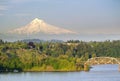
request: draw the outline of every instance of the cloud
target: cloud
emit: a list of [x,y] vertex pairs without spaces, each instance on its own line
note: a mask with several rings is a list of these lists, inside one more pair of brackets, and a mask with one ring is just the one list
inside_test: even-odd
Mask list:
[[42,0],[13,0],[10,2],[17,3],[21,3],[33,1],[44,1]]
[[3,16],[5,14],[0,14],[0,16]]
[[33,1],[45,2],[50,0],[13,0],[10,2],[17,3],[21,3]]
[[7,6],[0,5],[0,10],[7,10]]
[[30,0],[12,0],[13,3],[17,3],[29,1]]
[[[0,5],[0,12],[4,11],[7,10],[8,10],[8,6],[2,5]],[[1,13],[0,14],[0,16],[3,16],[5,14]]]
[[15,16],[31,16],[31,14],[25,13],[19,13],[15,14]]

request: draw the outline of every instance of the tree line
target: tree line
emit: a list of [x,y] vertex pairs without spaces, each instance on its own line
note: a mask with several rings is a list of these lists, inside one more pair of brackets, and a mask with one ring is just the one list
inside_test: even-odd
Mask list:
[[[84,62],[90,58],[95,57],[107,56],[108,57],[120,57],[120,40],[116,40],[112,41],[109,40],[100,42],[92,41],[88,42],[76,40],[70,40],[66,42],[55,42],[57,43],[51,42],[39,42],[41,43],[30,42],[28,43],[19,41],[15,42],[5,42],[2,40],[0,40],[0,71],[12,71],[16,70],[23,71],[80,71],[84,69]],[[77,65],[79,62],[79,66]]]

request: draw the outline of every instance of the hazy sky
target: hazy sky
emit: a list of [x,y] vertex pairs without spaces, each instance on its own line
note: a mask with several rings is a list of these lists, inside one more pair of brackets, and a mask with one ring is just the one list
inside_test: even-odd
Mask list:
[[5,32],[11,29],[16,28],[23,26],[27,24],[35,18],[37,18],[41,19],[50,24],[60,27],[65,28],[76,31],[76,32],[84,34],[120,34],[120,0],[0,0],[0,32]]

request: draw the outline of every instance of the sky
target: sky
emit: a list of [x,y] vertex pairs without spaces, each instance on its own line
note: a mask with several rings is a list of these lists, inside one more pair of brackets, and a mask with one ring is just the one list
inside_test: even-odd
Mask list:
[[77,32],[80,34],[120,34],[120,0],[0,0],[0,33],[3,33],[15,28],[21,27],[27,24],[33,20],[33,19],[37,18],[41,19],[50,24],[63,28],[69,29]]

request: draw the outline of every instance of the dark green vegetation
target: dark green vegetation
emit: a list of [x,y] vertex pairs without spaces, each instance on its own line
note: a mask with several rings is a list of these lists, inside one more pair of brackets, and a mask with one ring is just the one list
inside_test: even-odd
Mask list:
[[[84,62],[90,58],[95,57],[105,56],[114,57],[120,57],[120,40],[113,41],[95,42],[91,42],[75,41],[71,40],[66,42],[61,43],[45,42],[35,43],[31,42],[27,43],[18,41],[16,42],[5,42],[1,40],[0,41],[0,71],[11,71],[15,70],[24,71],[77,71],[84,70]],[[89,69],[88,66],[87,68]]]

